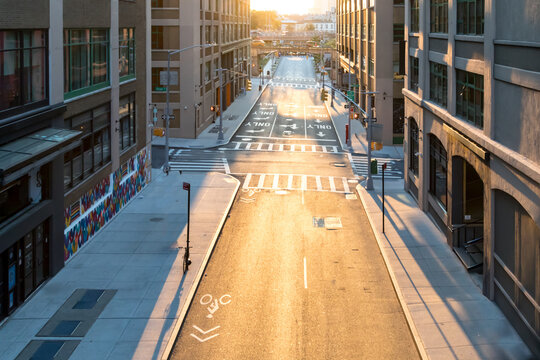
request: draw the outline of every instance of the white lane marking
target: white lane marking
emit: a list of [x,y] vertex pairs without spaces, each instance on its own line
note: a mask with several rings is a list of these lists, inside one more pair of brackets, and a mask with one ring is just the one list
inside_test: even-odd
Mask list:
[[228,164],[228,162],[226,158],[222,158],[224,169],[225,167],[226,174],[230,174],[230,168]]
[[278,189],[279,175],[280,174],[274,174],[274,176],[272,188],[274,189]]
[[276,111],[275,111],[273,123],[270,131],[269,136],[272,136],[273,131],[275,124],[275,123],[277,119],[277,109],[276,107]]
[[316,176],[316,180],[317,188],[318,191],[321,191],[322,189],[321,179],[320,176]]
[[293,175],[289,175],[288,180],[288,185],[287,187],[288,189],[292,189],[293,177]]
[[316,152],[316,145],[312,145],[312,152]]
[[330,188],[331,186],[331,191],[334,192],[336,191],[336,189],[334,181],[334,177],[330,176],[329,178]]
[[284,144],[279,144],[279,151],[283,151],[284,147]]
[[304,117],[305,127],[304,125],[305,131],[305,139],[307,139],[307,124],[306,111],[306,107],[304,104]]
[[332,146],[332,147],[334,153],[338,152],[337,146]]
[[263,174],[261,176],[260,174],[258,185],[259,188],[262,188],[264,185],[265,176],[267,175]]
[[250,173],[251,174],[247,174],[247,175],[244,182],[243,187],[245,189],[247,189],[249,186],[249,184],[251,180],[252,174]]
[[235,150],[238,150],[240,148],[241,144],[241,142],[238,142],[235,147]]
[[307,190],[307,177],[306,175],[302,175],[301,182],[301,189],[303,190]]
[[305,145],[301,145],[301,152],[305,152],[305,149],[306,151]]
[[194,328],[203,334],[206,334],[215,330],[219,328],[221,327],[219,325],[213,328],[206,331],[202,330],[202,329],[195,325],[193,325]]
[[304,286],[306,290],[308,286],[307,283],[307,264],[306,257],[304,257]]
[[263,143],[259,143],[259,144],[256,150],[261,150],[263,145]]
[[250,150],[251,146],[252,143],[248,143],[246,146],[245,150]]
[[273,151],[273,145],[274,144],[270,143],[268,149],[269,151]]
[[323,152],[325,153],[329,152],[327,150],[327,147],[326,146],[322,146]]
[[295,145],[293,144],[289,146],[291,147],[290,151],[295,151]]
[[[206,338],[202,339],[200,338],[196,335],[192,333],[190,335],[195,338],[200,342],[204,342],[209,340],[213,338],[218,336],[220,334],[215,334]],[[194,328],[204,335],[212,331],[216,330],[221,327],[219,326],[217,326],[209,330],[205,331],[201,329],[195,325],[193,325]]]
[[344,189],[345,192],[348,193],[350,192],[350,190],[347,179],[348,178],[342,177],[342,181]]
[[[261,136],[250,136],[251,138],[256,139],[267,139],[278,140],[282,140],[285,138],[281,137]],[[337,140],[335,139],[315,139],[319,142],[337,142]],[[299,141],[311,141],[314,139],[308,138],[309,139],[301,138],[294,138],[294,140]],[[245,136],[235,136],[236,138],[243,137]]]

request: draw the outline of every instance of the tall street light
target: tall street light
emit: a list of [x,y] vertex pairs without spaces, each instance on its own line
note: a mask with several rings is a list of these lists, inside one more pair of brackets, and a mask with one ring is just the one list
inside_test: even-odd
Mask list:
[[[165,151],[166,155],[165,158],[164,170],[167,174],[170,168],[169,163],[169,125],[171,117],[170,110],[170,103],[169,99],[170,91],[170,66],[171,56],[175,54],[180,53],[187,50],[195,48],[207,48],[211,47],[216,46],[215,42],[210,44],[199,44],[190,46],[182,49],[176,50],[168,50],[167,71],[167,82],[166,89],[167,87],[166,96],[166,113],[165,117],[166,127]],[[175,82],[178,83],[178,81]]]

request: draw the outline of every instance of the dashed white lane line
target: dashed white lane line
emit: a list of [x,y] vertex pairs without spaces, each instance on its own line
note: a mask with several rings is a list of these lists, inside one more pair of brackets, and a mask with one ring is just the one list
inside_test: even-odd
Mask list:
[[307,264],[306,257],[304,257],[304,288],[306,289],[308,288],[307,281]]

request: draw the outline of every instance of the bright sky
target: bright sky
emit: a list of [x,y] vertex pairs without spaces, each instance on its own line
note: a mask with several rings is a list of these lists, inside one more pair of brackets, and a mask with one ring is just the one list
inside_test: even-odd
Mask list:
[[314,0],[251,0],[251,9],[256,10],[276,10],[280,14],[304,14],[308,12],[314,5]]

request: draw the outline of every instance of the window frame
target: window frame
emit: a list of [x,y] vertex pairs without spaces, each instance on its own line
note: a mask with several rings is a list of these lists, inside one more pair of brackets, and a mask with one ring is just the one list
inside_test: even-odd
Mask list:
[[448,0],[430,0],[430,33],[448,33]]
[[415,33],[419,32],[420,10],[420,0],[411,0],[410,5],[410,27],[409,32]]
[[[120,82],[136,78],[136,47],[135,28],[131,27],[132,28],[120,28],[119,31],[119,78]],[[122,59],[121,57],[123,48],[127,48],[128,55],[127,62],[128,71],[122,76]],[[127,30],[128,37],[127,39],[122,37],[122,31]],[[132,56],[132,61],[130,61]]]
[[[439,203],[446,212],[448,199],[448,154],[441,141],[434,135],[430,133],[429,138],[429,192]],[[437,176],[438,164],[445,177],[444,186],[444,190],[439,188],[436,176]],[[439,197],[440,193],[443,198]]]
[[[480,36],[484,35],[484,28],[485,20],[484,16],[485,10],[485,0],[457,0],[456,34],[461,35],[476,35]],[[473,4],[474,14],[472,18],[470,16],[471,4]],[[479,11],[480,16],[477,15]],[[480,5],[481,9],[478,9]],[[466,14],[463,12],[466,11]]]
[[448,68],[446,64],[441,64],[436,62],[430,61],[430,89],[429,96],[430,100],[447,109],[448,93]]
[[[18,86],[19,100],[17,105],[8,107],[4,109],[0,109],[0,118],[4,118],[8,117],[45,106],[49,103],[49,61],[48,50],[49,46],[48,39],[48,29],[16,30],[7,30],[0,30],[0,34],[6,32],[12,32],[16,34],[17,47],[14,49],[0,49],[0,58],[3,58],[3,54],[12,51],[16,51],[18,59],[17,58]],[[32,52],[40,49],[45,52],[40,57],[45,61],[41,64],[43,73],[42,77],[44,94],[43,99],[25,102],[24,98],[27,91],[32,89],[26,89],[25,84],[25,53],[30,52],[30,62],[32,59]],[[26,47],[24,45],[24,33],[28,32],[32,34],[40,30],[42,34],[43,45]],[[2,92],[6,89],[0,89]]]
[[417,58],[413,56],[409,56],[409,90],[414,91],[412,92],[418,93],[419,85],[419,58]]
[[419,152],[419,128],[417,123],[414,118],[409,118],[409,169],[415,176],[419,177],[419,155],[417,155]]
[[[483,75],[468,72],[464,70],[456,69],[456,116],[470,123],[478,128],[483,129],[484,123],[484,79]],[[468,101],[472,97],[473,101]],[[471,108],[472,110],[472,118],[471,116]],[[478,98],[479,104],[476,101]],[[477,113],[479,109],[479,115]]]
[[[137,93],[133,92],[120,98],[119,103],[120,105],[119,110],[121,109],[123,100],[127,99],[127,103],[126,103],[128,110],[126,114],[119,114],[118,125],[119,123],[119,147],[120,153],[128,150],[137,144],[137,137],[136,116],[137,112],[136,99],[136,94]],[[124,145],[124,125],[127,121],[128,134],[127,138],[129,141]]]

